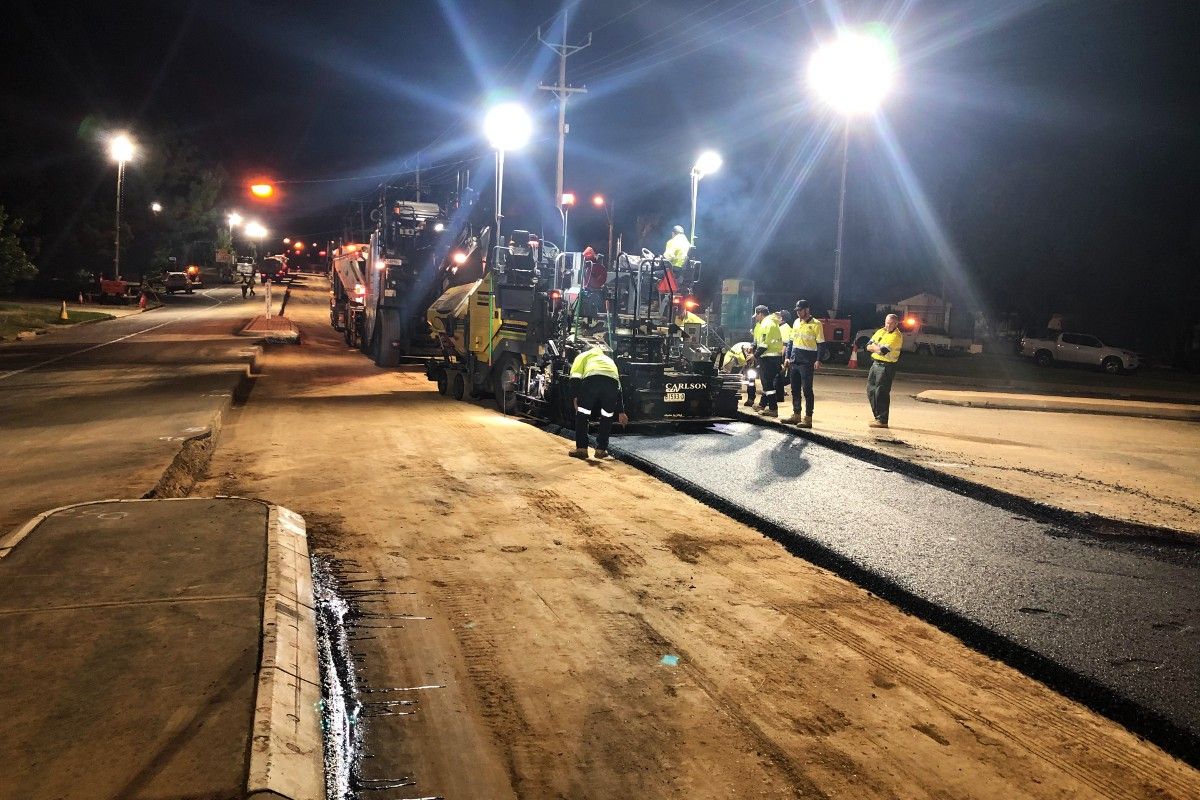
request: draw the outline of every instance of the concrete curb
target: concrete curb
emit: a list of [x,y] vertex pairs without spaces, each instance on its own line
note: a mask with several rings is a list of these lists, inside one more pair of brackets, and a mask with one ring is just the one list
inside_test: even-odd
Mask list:
[[311,568],[304,519],[286,508],[269,505],[266,585],[263,606],[262,644],[247,784],[247,797],[257,800],[325,800],[324,759],[320,714],[321,693]]
[[926,390],[914,396],[917,401],[963,407],[1122,416],[1180,421],[1200,421],[1200,405],[1191,405],[1109,399],[972,391]]

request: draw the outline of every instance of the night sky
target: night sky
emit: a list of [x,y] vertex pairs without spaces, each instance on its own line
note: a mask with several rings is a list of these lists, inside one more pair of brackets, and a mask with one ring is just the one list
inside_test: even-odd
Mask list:
[[[883,22],[892,32],[901,62],[899,84],[877,119],[856,120],[852,129],[843,292],[852,304],[894,300],[921,290],[946,291],[959,302],[1038,317],[1063,310],[1091,329],[1130,344],[1161,345],[1196,321],[1200,295],[1200,3],[1187,1],[973,2],[867,2],[586,0],[571,7],[569,41],[579,43],[593,30],[593,46],[569,60],[568,81],[590,89],[571,101],[566,188],[612,197],[628,250],[636,242],[635,219],[652,217],[651,248],[660,249],[672,224],[687,222],[690,165],[702,147],[721,151],[726,166],[701,184],[699,232],[705,262],[717,276],[755,278],[762,289],[829,303],[840,161],[839,122],[813,99],[802,77],[807,57],[840,18],[848,24]],[[489,196],[490,159],[477,127],[488,97],[502,91],[527,101],[540,123],[528,152],[511,156],[505,198],[508,223],[559,238],[560,223],[552,205],[555,101],[535,85],[556,78],[553,55],[532,36],[539,22],[561,37],[556,3],[442,2],[237,3],[218,2],[12,3],[0,35],[5,80],[1,86],[0,205],[30,209],[42,170],[71,170],[78,175],[76,203],[111,203],[112,167],[79,127],[88,117],[139,132],[185,133],[230,175],[229,204],[246,209],[241,182],[259,172],[283,181],[284,201],[264,216],[273,231],[314,237],[336,235],[347,207],[385,179],[405,182],[419,155],[426,179],[453,183],[457,161],[473,169],[473,182]],[[583,207],[572,218],[572,240],[603,245],[603,215]]]

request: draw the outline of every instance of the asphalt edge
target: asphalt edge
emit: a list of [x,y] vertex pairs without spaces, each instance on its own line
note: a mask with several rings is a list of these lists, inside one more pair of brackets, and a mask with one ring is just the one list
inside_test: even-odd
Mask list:
[[324,752],[320,711],[322,703],[317,642],[315,604],[305,522],[300,515],[277,505],[268,505],[266,579],[263,603],[262,640],[245,797],[255,800],[325,800]]
[[255,345],[250,353],[243,353],[245,363],[229,392],[224,394],[211,415],[206,431],[185,439],[161,474],[153,487],[143,494],[141,499],[165,499],[186,497],[206,471],[217,445],[225,419],[234,407],[243,404],[249,396],[255,379],[261,372],[262,345]]
[[791,434],[796,437],[809,440],[849,456],[1021,515],[1035,517],[1047,523],[1073,526],[1103,541],[1156,542],[1193,549],[1200,549],[1200,536],[1169,528],[1074,511],[1033,500],[990,486],[972,481],[829,435],[772,422],[757,415],[739,411],[737,420]]
[[[1039,398],[1056,397],[1072,398],[1064,396],[1025,394],[1032,402],[1022,403],[1017,401],[997,400],[975,400],[967,398],[956,399],[924,396],[927,392],[940,390],[925,390],[911,397],[918,402],[960,407],[1005,410],[1029,411],[1041,413],[1065,413],[1150,419],[1180,422],[1200,422],[1200,412],[1192,411],[1183,411],[1177,414],[1172,414],[1166,410],[1158,412],[1142,409],[1114,407],[1070,407],[1040,406],[1036,404]],[[1112,402],[1136,403],[1148,401],[1112,399]],[[1187,404],[1175,403],[1180,408],[1186,408]],[[1109,399],[1107,398],[1077,398],[1081,399]]]
[[1042,683],[1057,692],[1099,713],[1193,767],[1200,769],[1200,734],[1193,733],[1106,686],[972,620],[915,594],[893,580],[860,564],[813,538],[759,517],[725,498],[647,460],[620,449],[619,444],[612,450],[619,460],[685,493],[717,511],[742,523],[777,542],[794,555],[830,571],[962,641],[968,647],[997,660]]

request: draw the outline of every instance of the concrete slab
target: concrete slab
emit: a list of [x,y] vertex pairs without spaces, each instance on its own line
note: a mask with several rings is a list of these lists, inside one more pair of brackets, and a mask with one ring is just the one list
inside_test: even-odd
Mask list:
[[259,794],[295,800],[324,798],[315,635],[310,577],[302,518],[254,499],[107,501],[72,506],[45,513],[0,541],[0,675],[0,763],[5,764],[4,792],[20,798],[181,797],[239,798]]
[[993,392],[938,390],[925,390],[914,396],[917,401],[970,407],[1021,410],[1098,414],[1189,421],[1200,421],[1200,405],[1078,397]]
[[282,316],[273,316],[269,318],[265,316],[256,317],[240,331],[240,335],[258,337],[268,342],[298,344],[300,336],[299,331],[295,324],[287,318]]

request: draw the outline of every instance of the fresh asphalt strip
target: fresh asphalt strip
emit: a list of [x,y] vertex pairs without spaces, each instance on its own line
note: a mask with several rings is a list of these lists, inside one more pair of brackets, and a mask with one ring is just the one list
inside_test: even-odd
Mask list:
[[1016,510],[1005,495],[929,483],[920,468],[908,469],[896,459],[861,458],[773,426],[735,422],[714,425],[701,432],[636,434],[614,437],[611,448],[618,457],[778,540],[797,555],[831,570],[1109,717],[1192,764],[1200,766],[1200,587],[1200,542],[1162,536],[1139,536],[1145,529],[1045,511],[1031,502]]

